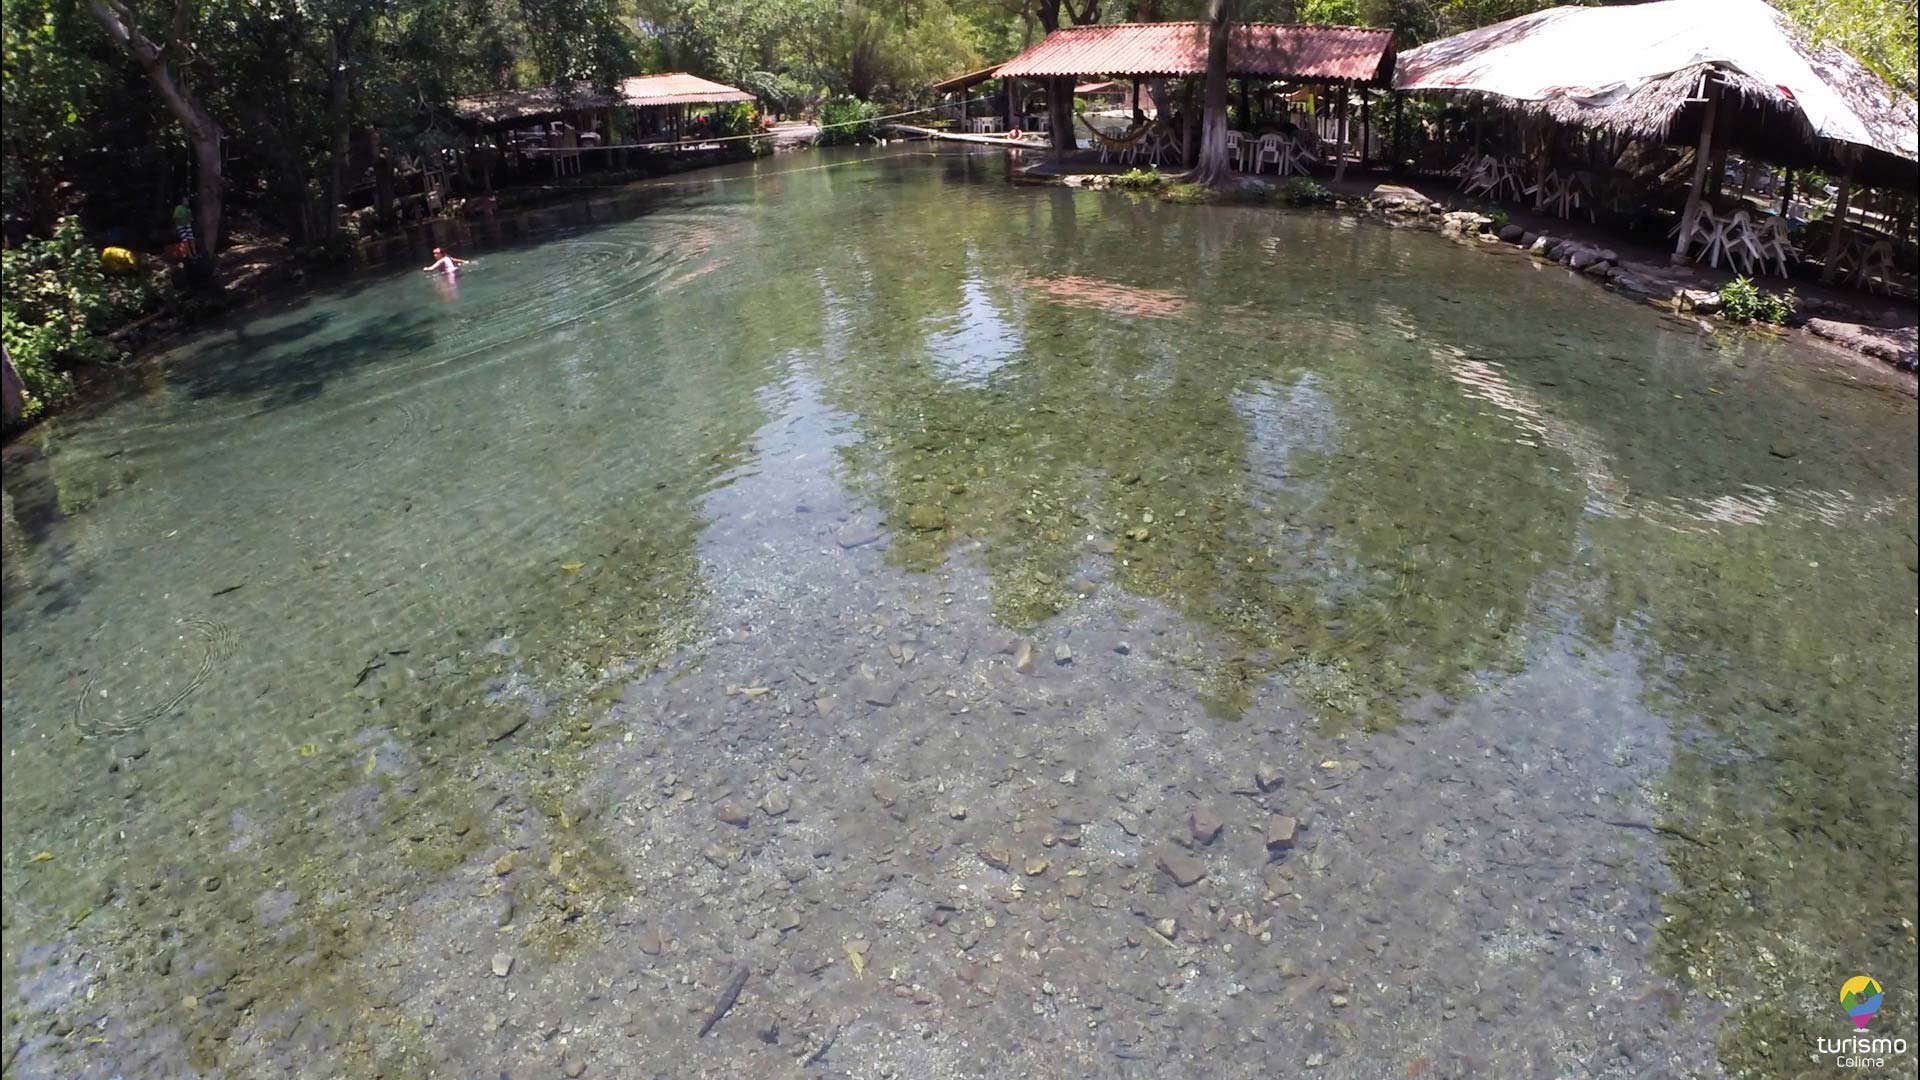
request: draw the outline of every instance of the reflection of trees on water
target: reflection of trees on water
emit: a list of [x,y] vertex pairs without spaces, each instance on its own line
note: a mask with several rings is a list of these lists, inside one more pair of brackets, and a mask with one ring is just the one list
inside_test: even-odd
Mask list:
[[[845,244],[824,272],[833,307],[846,313],[848,344],[824,379],[832,402],[857,416],[869,437],[849,457],[899,526],[914,503],[940,504],[951,526],[942,532],[896,534],[894,557],[915,568],[936,566],[954,545],[978,535],[998,617],[1029,626],[1072,603],[1079,573],[1095,572],[1110,551],[1114,580],[1227,631],[1234,644],[1200,673],[1210,692],[1229,709],[1242,707],[1265,677],[1284,670],[1326,711],[1390,717],[1396,701],[1498,660],[1540,574],[1567,560],[1578,503],[1537,452],[1515,447],[1502,425],[1456,394],[1435,394],[1432,373],[1409,377],[1399,339],[1325,313],[1278,319],[1270,297],[1245,270],[1265,258],[1236,218],[1056,190],[980,207],[885,208],[872,241]],[[1014,327],[1019,351],[984,379],[955,380],[941,359],[968,330],[998,340]],[[1324,435],[1291,448],[1279,483],[1263,455],[1280,427],[1321,426]],[[1318,417],[1288,415],[1309,383]]]
[[[597,736],[582,720],[606,673],[662,660],[704,632],[708,598],[696,554],[704,493],[747,460],[789,353],[819,339],[818,288],[804,279],[715,273],[582,320],[569,335],[476,336],[455,360],[380,336],[362,343],[377,381],[339,380],[264,417],[223,422],[220,449],[154,488],[203,490],[169,544],[150,546],[117,587],[144,588],[112,609],[130,635],[209,605],[208,594],[247,573],[245,590],[217,603],[237,646],[184,709],[137,732],[139,769],[105,773],[103,744],[68,737],[64,672],[85,661],[124,681],[110,701],[137,706],[181,660],[176,649],[103,656],[65,650],[69,665],[8,669],[8,725],[39,725],[6,760],[8,952],[72,928],[110,959],[91,991],[133,1023],[178,1003],[146,1001],[144,958],[165,948],[232,959],[224,968],[264,1015],[299,1010],[306,1036],[339,1047],[365,1010],[363,956],[388,934],[365,916],[441,880],[486,841],[486,795],[472,789],[475,757],[520,742],[541,747],[526,782],[551,821],[551,863],[520,902],[559,927],[626,881],[590,831],[563,816],[580,778],[576,747]],[[222,1006],[197,977],[183,984],[209,1004],[176,1019],[194,1063],[218,1072],[248,1014]],[[82,642],[92,611],[30,623],[8,610],[9,658],[15,633]],[[299,898],[292,918],[269,929],[244,916],[264,880]],[[177,920],[99,899],[150,881],[171,891]],[[140,452],[161,455],[191,450],[207,429],[141,429]],[[95,507],[99,530],[124,529],[140,492]],[[357,317],[345,298],[313,305],[344,333]],[[418,403],[420,419],[394,442],[390,414]],[[20,876],[30,850],[59,850],[58,864]],[[384,451],[370,461],[331,452],[341,444]],[[238,807],[258,838],[234,843]],[[526,725],[513,744],[490,742],[517,719]],[[292,370],[311,368],[290,342]]]
[[[1912,576],[1896,585],[1903,544],[1911,557],[1911,495],[1902,514],[1831,529],[1814,518],[1733,525],[1685,534],[1626,519],[1594,522],[1596,564],[1614,587],[1609,621],[1634,617],[1652,651],[1667,663],[1648,701],[1683,733],[1658,794],[1666,822],[1698,840],[1664,847],[1678,886],[1664,897],[1671,920],[1661,927],[1661,957],[1670,974],[1741,1003],[1719,1044],[1728,1065],[1760,1075],[1782,1075],[1784,1049],[1831,1022],[1827,1004],[1836,986],[1859,971],[1913,971],[1912,928],[1920,919],[1914,886],[1920,817],[1915,798],[1916,641]],[[1899,1032],[1913,1041],[1912,991],[1908,989]]]

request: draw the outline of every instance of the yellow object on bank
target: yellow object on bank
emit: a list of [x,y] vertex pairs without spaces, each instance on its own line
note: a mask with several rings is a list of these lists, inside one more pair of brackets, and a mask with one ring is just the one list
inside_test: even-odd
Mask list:
[[132,252],[122,247],[106,247],[101,254],[102,269],[109,274],[124,274],[133,272],[137,266],[137,260]]

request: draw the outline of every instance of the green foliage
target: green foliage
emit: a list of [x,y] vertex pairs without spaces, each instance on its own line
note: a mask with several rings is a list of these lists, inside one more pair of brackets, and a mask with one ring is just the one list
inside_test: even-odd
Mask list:
[[746,102],[739,102],[721,106],[715,110],[715,130],[721,136],[744,136],[756,134],[761,130],[760,117],[753,104]]
[[875,132],[874,117],[881,115],[881,108],[873,103],[849,97],[840,97],[825,102],[818,113],[821,130],[819,140],[822,145],[843,145],[863,143],[872,138]]
[[1208,186],[1192,183],[1176,182],[1167,185],[1161,193],[1161,198],[1168,202],[1191,205],[1209,203],[1217,200],[1217,192]]
[[88,240],[75,217],[61,218],[49,240],[31,240],[0,255],[0,335],[22,378],[28,397],[25,414],[28,419],[67,394],[72,386],[67,373],[80,365],[112,361],[118,352],[102,335],[151,305],[160,291],[139,273],[109,278],[101,268],[100,249]]
[[1503,209],[1495,209],[1488,212],[1487,216],[1490,220],[1490,230],[1496,232],[1510,224],[1510,215]]
[[1920,95],[1920,7],[1911,0],[1769,0],[1807,30],[1813,42],[1834,44],[1857,57],[1867,66],[1910,96]]
[[1776,293],[1761,289],[1751,279],[1741,276],[1722,288],[1719,293],[1722,304],[1720,315],[1728,320],[1745,323],[1756,321],[1776,325],[1784,325],[1793,315],[1798,300],[1792,290],[1782,293]]
[[1281,199],[1288,204],[1297,206],[1329,204],[1334,199],[1331,191],[1310,178],[1305,176],[1296,176],[1288,180],[1281,190]]
[[698,71],[747,89],[779,108],[793,109],[825,92],[868,100],[901,101],[925,97],[928,83],[1019,51],[1020,22],[996,0],[918,0],[906,4],[873,0],[636,0],[639,23],[651,31],[655,67]]
[[1144,170],[1135,168],[1112,177],[1111,185],[1115,188],[1121,190],[1147,192],[1156,192],[1164,190],[1174,182],[1169,176],[1156,170]]

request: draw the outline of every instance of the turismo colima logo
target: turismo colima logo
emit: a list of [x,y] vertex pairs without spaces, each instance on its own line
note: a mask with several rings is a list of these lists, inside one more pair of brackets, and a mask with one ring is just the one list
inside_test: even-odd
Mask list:
[[1854,976],[1843,985],[1840,996],[1842,1006],[1858,1029],[1864,1030],[1879,1010],[1883,999],[1883,988],[1870,976]]
[[[1832,1055],[1834,1065],[1849,1068],[1884,1068],[1890,1058],[1898,1058],[1906,1053],[1907,1045],[1902,1038],[1881,1038],[1854,1035],[1836,1039],[1817,1038],[1818,1050],[1822,1056]],[[1848,1017],[1859,1031],[1864,1031],[1880,1010],[1884,996],[1884,989],[1873,977],[1861,975],[1850,978],[1841,987],[1840,1002]]]

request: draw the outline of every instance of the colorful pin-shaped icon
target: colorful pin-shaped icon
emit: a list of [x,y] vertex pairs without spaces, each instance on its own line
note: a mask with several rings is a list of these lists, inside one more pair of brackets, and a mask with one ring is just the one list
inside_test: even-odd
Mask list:
[[1883,996],[1883,989],[1877,981],[1868,976],[1856,976],[1846,981],[1841,990],[1841,1004],[1858,1029],[1864,1030],[1881,1007]]

